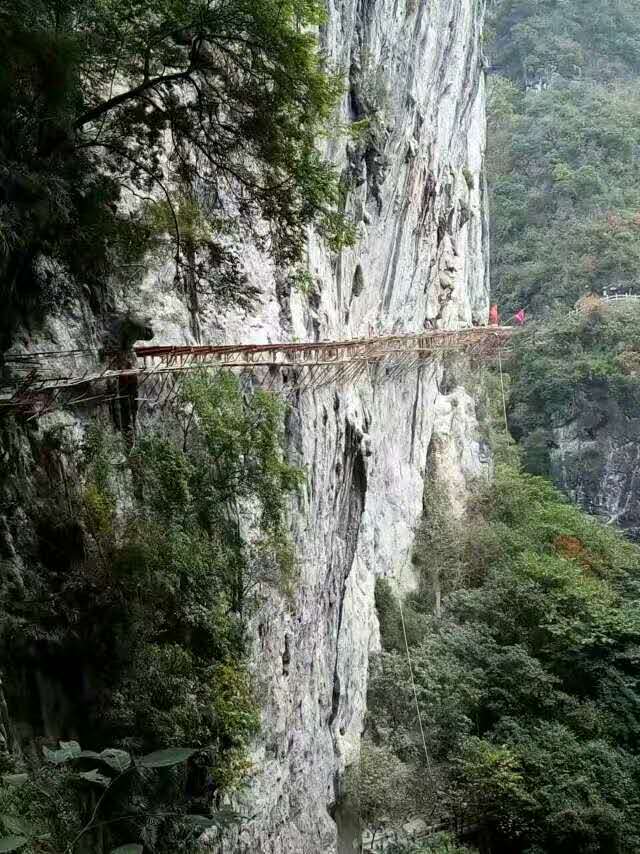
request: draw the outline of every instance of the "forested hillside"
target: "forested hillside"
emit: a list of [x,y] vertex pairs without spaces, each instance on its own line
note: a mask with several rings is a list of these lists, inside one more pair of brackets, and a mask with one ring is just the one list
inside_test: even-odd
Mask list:
[[581,316],[566,314],[588,295],[640,295],[640,98],[640,2],[632,0],[610,4],[556,0],[536,2],[493,2],[486,44],[490,59],[488,119],[488,166],[491,197],[492,289],[504,319],[523,307],[533,326],[514,343],[516,356],[510,366],[513,382],[508,408],[511,428],[525,451],[525,462],[531,471],[550,475],[556,484],[587,511],[619,524],[635,537],[640,529],[640,497],[635,487],[638,402],[636,391],[640,339],[636,302],[628,301],[609,305],[583,304]]
[[[383,580],[376,591],[384,651],[373,659],[369,698],[370,717],[360,775],[352,793],[375,840],[391,826],[406,827],[394,851],[457,854],[467,850],[499,854],[632,854],[640,849],[640,814],[638,810],[640,692],[637,647],[640,636],[640,549],[624,540],[616,524],[637,538],[638,496],[635,486],[640,406],[640,317],[635,300],[608,305],[586,295],[640,294],[640,1],[496,0],[490,5],[486,47],[490,65],[488,163],[491,199],[492,289],[505,323],[520,308],[527,310],[527,326],[514,340],[505,373],[506,410],[502,410],[500,383],[488,386],[489,439],[497,465],[492,484],[479,483],[464,515],[457,519],[445,483],[429,485],[413,560],[418,588],[402,598]],[[413,842],[405,822],[418,814],[425,822]],[[590,516],[575,507],[544,478],[551,476]],[[505,431],[505,415],[517,446]]]
[[[639,579],[640,551],[569,505],[542,478],[530,477],[508,464],[498,467],[493,485],[481,488],[465,522],[451,521],[451,509],[437,493],[429,498],[414,557],[419,589],[405,598],[403,613],[385,581],[378,583],[377,598],[384,650],[373,662],[369,701],[370,718],[357,797],[364,818],[374,833],[383,827],[382,815],[399,824],[418,814],[432,827],[451,828],[476,851],[516,854],[591,854],[634,854],[640,844],[640,817],[636,795],[640,779],[638,753],[640,694],[636,649],[640,638]],[[451,839],[434,835],[428,843],[402,846],[399,852],[457,852]],[[443,593],[442,613],[433,612],[436,585]]]
[[559,306],[572,306],[579,297],[589,292],[640,292],[637,275],[640,252],[640,135],[638,81],[640,70],[640,3],[635,0],[604,4],[598,0],[539,0],[499,0],[491,5],[487,49],[490,56],[488,161],[492,214],[492,277],[494,294],[505,316],[524,306],[540,318]]

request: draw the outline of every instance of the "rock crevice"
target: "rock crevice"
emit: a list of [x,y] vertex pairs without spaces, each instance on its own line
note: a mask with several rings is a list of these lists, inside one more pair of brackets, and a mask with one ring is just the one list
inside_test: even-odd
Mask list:
[[[488,232],[483,162],[485,142],[484,87],[479,39],[484,11],[483,0],[330,0],[320,38],[330,66],[352,74],[338,117],[346,126],[366,114],[372,120],[361,143],[340,135],[326,142],[326,153],[345,177],[344,208],[359,225],[355,247],[335,256],[319,235],[310,235],[307,257],[312,290],[296,287],[253,245],[241,247],[247,280],[259,296],[255,309],[220,309],[202,297],[194,325],[193,304],[174,290],[171,262],[148,272],[140,292],[128,297],[127,311],[152,319],[156,343],[195,343],[195,331],[204,343],[342,339],[395,332],[414,332],[429,326],[452,328],[486,322],[488,311]],[[420,371],[373,385],[364,377],[355,385],[309,390],[294,400],[285,429],[290,459],[305,468],[308,482],[291,503],[292,534],[298,560],[298,579],[292,602],[270,595],[249,628],[254,647],[253,666],[263,708],[262,731],[253,755],[255,769],[240,810],[253,817],[224,850],[238,854],[334,854],[345,847],[334,819],[343,771],[357,760],[365,713],[369,652],[380,644],[373,594],[376,575],[410,581],[409,563],[416,525],[421,515],[431,437],[452,437],[446,461],[451,479],[480,465],[474,450],[474,416],[467,398],[439,393],[440,365],[427,360]],[[83,347],[89,339],[83,323],[70,318],[51,321],[51,339],[34,342],[40,349]],[[1,548],[5,574],[13,566],[8,543]]]

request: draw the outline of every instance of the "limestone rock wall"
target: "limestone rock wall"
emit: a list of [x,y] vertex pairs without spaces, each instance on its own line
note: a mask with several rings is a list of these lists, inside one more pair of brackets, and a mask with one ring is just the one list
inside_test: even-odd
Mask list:
[[632,418],[625,414],[614,400],[605,397],[591,402],[574,421],[553,431],[554,448],[550,449],[550,474],[555,484],[582,509],[607,523],[619,526],[634,540],[640,539],[640,447],[638,443],[639,418]]
[[[256,619],[256,674],[265,692],[263,737],[254,755],[258,771],[247,796],[255,820],[247,825],[234,852],[329,854],[351,850],[351,829],[337,819],[343,769],[357,758],[366,704],[368,655],[379,643],[373,599],[375,576],[385,575],[410,585],[409,559],[416,523],[421,515],[427,459],[432,442],[446,449],[442,464],[461,491],[466,479],[484,471],[472,400],[459,390],[440,394],[441,368],[433,363],[394,381],[306,393],[296,400],[287,426],[291,453],[308,471],[307,490],[292,514],[301,582],[291,611],[272,601]],[[484,87],[479,42],[484,4],[468,0],[331,0],[323,41],[330,59],[349,74],[349,89],[342,106],[344,122],[369,118],[371,132],[360,140],[336,139],[327,145],[349,188],[346,205],[359,223],[358,246],[336,257],[317,238],[310,238],[308,264],[316,287],[311,294],[284,293],[272,271],[253,261],[266,308],[251,318],[227,318],[224,335],[236,340],[242,331],[257,340],[324,339],[422,329],[426,325],[454,327],[486,322],[488,307],[488,237],[484,174]],[[291,660],[283,667],[285,648]]]
[[[290,509],[299,562],[299,582],[293,603],[271,598],[252,623],[255,674],[264,710],[262,733],[255,750],[255,774],[243,799],[251,819],[227,851],[269,854],[331,854],[349,849],[348,832],[335,819],[344,768],[357,759],[365,711],[368,655],[379,643],[372,591],[377,574],[410,583],[409,559],[415,526],[421,515],[428,453],[433,441],[446,450],[442,463],[459,489],[483,468],[472,401],[458,389],[441,393],[442,368],[434,362],[402,377],[305,393],[294,399],[287,425],[288,452],[308,473],[306,488]],[[344,72],[347,84],[340,115],[342,124],[360,123],[356,137],[340,132],[325,145],[343,174],[346,208],[358,222],[357,246],[336,256],[314,234],[309,237],[308,263],[314,286],[303,293],[290,289],[286,276],[250,246],[242,248],[248,274],[261,293],[252,313],[224,311],[203,301],[200,329],[202,342],[317,340],[485,323],[488,312],[488,230],[483,159],[485,142],[484,87],[480,42],[485,0],[328,0],[328,18],[320,37],[330,64]],[[150,270],[140,292],[123,294],[123,304],[152,319],[158,344],[193,342],[190,311],[173,290],[171,264]],[[83,346],[96,341],[96,331],[79,308],[77,316],[51,323],[47,348]]]

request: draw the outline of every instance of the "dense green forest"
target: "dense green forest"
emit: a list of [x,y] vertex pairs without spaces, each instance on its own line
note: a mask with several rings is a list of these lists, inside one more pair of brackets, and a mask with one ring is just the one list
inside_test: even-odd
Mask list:
[[608,4],[593,0],[497,0],[489,8],[488,50],[492,66],[490,77],[488,162],[492,213],[492,278],[494,294],[505,316],[522,307],[542,317],[559,307],[572,306],[578,298],[589,292],[638,292],[637,273],[640,250],[640,166],[637,154],[640,137],[638,79],[640,72],[640,2],[629,0]]
[[[433,825],[443,824],[485,851],[536,854],[605,852],[630,854],[640,847],[640,812],[637,795],[640,778],[640,678],[637,655],[640,632],[640,550],[569,505],[545,480],[522,473],[514,465],[501,464],[491,485],[480,487],[468,517],[455,523],[440,494],[427,507],[414,558],[420,582],[418,590],[405,599],[403,614],[426,745],[421,740],[399,606],[386,582],[378,581],[377,597],[384,651],[373,663],[369,696],[370,725],[364,747],[363,772],[357,794],[364,819],[374,828],[382,815],[399,823],[419,813]],[[435,577],[444,592],[442,614],[432,613]],[[448,852],[452,843],[441,840],[435,850]],[[409,846],[402,851],[431,851],[431,847]]]
[[[106,422],[94,424],[83,440],[75,441],[56,428],[32,435],[28,448],[9,424],[4,426],[3,507],[26,508],[16,540],[22,557],[13,577],[3,585],[0,656],[11,665],[2,696],[18,726],[5,728],[1,755],[0,820],[14,848],[0,834],[0,851],[103,852],[128,842],[154,852],[190,851],[200,833],[233,818],[219,809],[221,798],[241,784],[250,766],[246,749],[259,726],[259,708],[246,662],[246,624],[266,586],[287,598],[294,579],[294,561],[285,526],[284,500],[299,483],[302,474],[282,461],[283,407],[274,396],[259,392],[247,397],[234,377],[223,375],[218,378],[196,377],[183,384],[171,419],[165,419],[162,430],[147,429],[132,446]],[[250,538],[239,529],[243,507],[251,505],[258,515]],[[51,732],[74,740],[51,745]]]
[[[525,308],[534,326],[514,341],[515,356],[509,367],[513,382],[508,406],[510,427],[524,450],[528,470],[554,476],[559,485],[577,487],[584,507],[597,509],[603,481],[611,464],[603,444],[609,439],[618,447],[633,440],[632,420],[638,415],[638,352],[640,345],[637,304],[622,301],[606,308],[583,305],[584,317],[569,312],[589,295],[639,294],[638,275],[640,256],[640,131],[638,89],[640,74],[640,2],[629,0],[608,4],[565,0],[517,1],[490,4],[487,43],[492,65],[489,77],[489,131],[487,157],[491,195],[493,297],[506,321],[516,309]],[[558,444],[558,432],[569,426],[584,445],[567,460]],[[567,478],[560,469],[568,465],[573,469]]]
[[632,854],[640,849],[639,760],[640,678],[637,655],[640,626],[640,549],[570,505],[545,479],[557,428],[582,417],[585,430],[605,429],[612,406],[623,420],[637,417],[640,405],[638,309],[630,303],[609,307],[590,299],[574,312],[575,303],[590,294],[640,293],[640,159],[640,1],[605,3],[595,0],[496,0],[489,4],[485,48],[490,62],[487,159],[491,200],[492,288],[504,322],[523,307],[529,322],[516,339],[506,368],[508,420],[517,446],[504,433],[503,412],[492,412],[487,430],[498,464],[492,484],[478,484],[466,515],[456,520],[442,485],[429,483],[413,560],[419,587],[401,600],[387,582],[379,579],[375,593],[384,650],[372,659],[368,723],[359,773],[348,791],[373,837],[420,815],[427,829],[415,843],[402,836],[389,849],[395,852],[453,854],[476,850],[498,854]]

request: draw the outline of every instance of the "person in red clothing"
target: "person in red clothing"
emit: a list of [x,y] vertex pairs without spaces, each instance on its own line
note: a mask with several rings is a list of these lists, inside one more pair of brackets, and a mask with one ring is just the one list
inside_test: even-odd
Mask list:
[[497,304],[493,304],[490,309],[489,320],[489,325],[494,326],[500,326],[500,318]]

